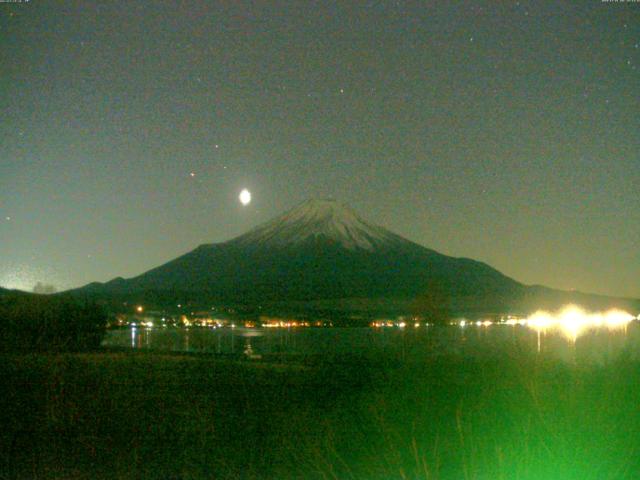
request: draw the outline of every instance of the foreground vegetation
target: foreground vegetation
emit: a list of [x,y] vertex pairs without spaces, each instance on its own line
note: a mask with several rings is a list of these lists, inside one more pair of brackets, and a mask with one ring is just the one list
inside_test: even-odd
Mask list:
[[284,364],[265,364],[223,360],[204,356],[125,352],[84,354],[39,354],[5,355],[0,358],[0,466],[1,478],[207,479],[211,478],[408,479],[636,479],[640,468],[637,439],[640,435],[640,365],[621,360],[608,366],[580,367],[518,356],[469,361],[444,357],[419,364],[376,364],[352,358],[323,363],[310,359]]
[[106,332],[107,318],[106,312],[96,304],[89,302],[79,302],[67,296],[37,295],[20,292],[0,295],[0,351],[22,352],[47,351],[83,351],[94,350],[98,348]]

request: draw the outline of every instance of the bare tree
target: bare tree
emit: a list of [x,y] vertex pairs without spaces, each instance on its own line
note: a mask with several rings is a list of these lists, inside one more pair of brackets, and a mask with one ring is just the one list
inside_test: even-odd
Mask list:
[[39,294],[52,294],[56,292],[56,288],[54,285],[50,284],[45,284],[41,282],[37,282],[33,289],[33,292]]

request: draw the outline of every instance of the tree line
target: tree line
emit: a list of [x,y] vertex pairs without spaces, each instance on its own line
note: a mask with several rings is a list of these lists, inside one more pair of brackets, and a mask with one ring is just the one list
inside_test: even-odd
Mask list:
[[67,296],[37,295],[30,294],[0,295],[0,351],[85,351],[98,348],[106,331],[107,314],[102,308],[94,303],[77,301]]

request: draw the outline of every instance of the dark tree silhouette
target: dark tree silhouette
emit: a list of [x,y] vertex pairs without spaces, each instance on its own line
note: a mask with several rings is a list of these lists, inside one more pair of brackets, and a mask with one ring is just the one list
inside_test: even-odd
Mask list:
[[423,292],[419,295],[415,297],[411,305],[411,313],[416,316],[423,317],[426,321],[436,324],[446,324],[451,318],[451,312],[450,297],[447,293],[448,289],[440,281],[432,280],[427,283]]
[[33,289],[33,292],[37,294],[52,294],[56,292],[57,291],[55,286],[50,284],[44,284],[41,282],[37,282]]
[[60,297],[22,294],[24,295],[10,295],[0,298],[0,348],[4,351],[84,351],[98,348],[106,331],[106,312],[97,305],[89,303],[78,303],[67,297]]

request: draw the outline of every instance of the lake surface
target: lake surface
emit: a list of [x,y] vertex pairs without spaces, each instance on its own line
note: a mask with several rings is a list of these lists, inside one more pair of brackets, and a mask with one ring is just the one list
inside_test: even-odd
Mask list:
[[260,355],[277,354],[314,355],[333,356],[350,355],[370,357],[382,357],[400,360],[418,361],[422,358],[444,355],[479,356],[493,355],[505,352],[539,355],[575,362],[605,363],[622,355],[635,360],[640,359],[640,324],[635,321],[619,330],[594,329],[583,333],[573,341],[556,332],[536,331],[520,325],[467,326],[384,328],[215,328],[198,327],[184,328],[171,327],[161,328],[128,328],[109,331],[102,345],[162,351],[200,352],[214,354]]

